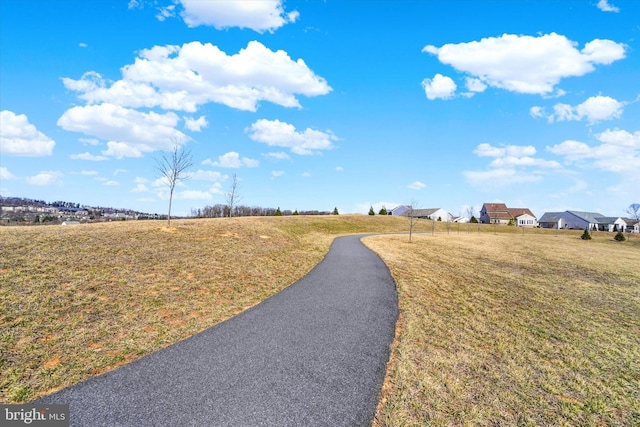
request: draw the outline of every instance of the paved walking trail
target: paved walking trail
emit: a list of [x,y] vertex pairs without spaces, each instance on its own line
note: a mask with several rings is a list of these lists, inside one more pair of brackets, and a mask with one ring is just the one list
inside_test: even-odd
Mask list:
[[398,313],[395,285],[385,264],[359,241],[361,236],[338,237],[323,261],[304,277],[278,294],[250,309],[197,335],[117,369],[40,399],[33,403],[70,403],[71,425],[86,426],[347,426],[367,426],[371,424],[384,376]]

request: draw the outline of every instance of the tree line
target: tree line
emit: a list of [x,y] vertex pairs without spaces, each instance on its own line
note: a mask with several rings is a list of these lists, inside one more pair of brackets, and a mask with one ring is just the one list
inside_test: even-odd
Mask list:
[[332,212],[327,211],[309,210],[303,211],[293,210],[281,210],[280,207],[276,208],[268,208],[255,206],[237,205],[232,207],[228,204],[215,204],[215,205],[191,210],[191,217],[200,218],[220,218],[224,217],[267,216],[310,215],[327,215]]

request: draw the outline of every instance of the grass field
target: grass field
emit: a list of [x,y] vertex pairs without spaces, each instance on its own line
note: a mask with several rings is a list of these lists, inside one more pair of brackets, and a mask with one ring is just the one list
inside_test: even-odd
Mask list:
[[[397,282],[401,315],[376,425],[640,425],[640,239],[617,243],[609,233],[595,233],[592,241],[579,240],[580,233],[424,222],[419,222],[412,242],[405,236],[366,237],[365,242],[383,257]],[[177,220],[167,229],[162,222],[124,222],[65,227],[0,227],[0,403],[23,402],[111,369],[199,332],[261,301],[297,280],[321,260],[336,235],[355,233],[406,232],[409,221],[400,217],[339,216]]]
[[610,233],[595,233],[594,240],[580,241],[581,232],[556,232],[544,230],[526,230],[524,235],[510,227],[485,226],[482,233],[442,233],[416,236],[410,245],[405,237],[389,236],[365,238],[365,243],[380,255],[390,268],[397,283],[401,313],[395,346],[375,424],[390,426],[562,425],[573,426],[640,426],[640,240],[636,238],[622,243],[615,242]]
[[0,227],[0,403],[23,402],[106,371],[185,338],[234,315],[274,294],[303,276],[321,260],[336,235],[348,233],[401,231],[408,228],[408,221],[403,218],[340,215],[319,217],[303,216],[172,221],[172,228],[166,228],[164,222],[147,221],[106,223],[76,226],[16,227]]

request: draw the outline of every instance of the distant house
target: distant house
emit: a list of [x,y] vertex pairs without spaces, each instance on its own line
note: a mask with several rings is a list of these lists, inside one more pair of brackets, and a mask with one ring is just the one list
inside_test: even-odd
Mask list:
[[623,218],[617,217],[608,217],[596,212],[572,211],[568,210],[563,212],[548,212],[543,215],[539,221],[541,228],[568,229],[586,229],[596,231],[607,231],[611,232],[618,231],[627,231],[628,223]]
[[640,223],[637,219],[627,218],[622,218],[625,222],[626,224],[625,231],[628,232],[636,233],[640,233]]
[[388,212],[388,215],[402,215],[406,213],[409,209],[409,207],[404,205],[401,205],[394,208]]
[[508,224],[513,221],[514,225],[525,227],[537,227],[538,223],[537,219],[533,213],[527,208],[509,208],[503,203],[484,203],[480,213],[480,222],[484,224]]
[[413,216],[420,219],[425,219],[437,221],[439,220],[443,222],[450,222],[453,220],[453,216],[448,212],[441,208],[430,208],[428,209],[414,209]]
[[81,223],[78,221],[73,221],[67,220],[69,221],[63,221],[61,225],[63,226],[78,225]]
[[458,217],[454,217],[452,221],[456,223],[468,223],[470,222],[470,218],[464,216],[460,216]]
[[[432,208],[428,209],[413,209],[412,214],[414,218],[422,219],[435,220],[435,221],[439,220],[443,222],[450,222],[453,220],[453,216],[445,210],[440,208]],[[411,210],[409,206],[401,205],[391,210],[388,214],[391,215],[402,215],[407,216]]]

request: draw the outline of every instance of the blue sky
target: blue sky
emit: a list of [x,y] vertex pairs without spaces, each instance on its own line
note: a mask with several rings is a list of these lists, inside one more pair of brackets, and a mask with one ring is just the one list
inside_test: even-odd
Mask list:
[[484,202],[503,202],[512,207],[528,207],[539,217],[546,211],[583,210],[618,216],[640,198],[640,2],[634,0],[546,1],[229,1],[181,0],[81,1],[1,0],[0,7],[0,189],[2,195],[135,209],[146,212],[166,213],[168,189],[155,170],[157,158],[176,143],[192,152],[195,162],[188,179],[175,189],[173,214],[188,215],[192,209],[224,202],[234,173],[240,185],[241,204],[288,209],[360,212],[414,202],[421,208],[441,208],[463,216],[471,205],[477,213]]

